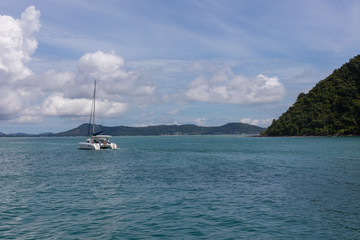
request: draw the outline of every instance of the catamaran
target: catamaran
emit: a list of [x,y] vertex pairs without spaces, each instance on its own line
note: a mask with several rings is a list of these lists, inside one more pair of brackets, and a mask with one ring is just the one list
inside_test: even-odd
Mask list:
[[94,88],[92,105],[91,109],[89,125],[88,134],[89,138],[84,142],[80,142],[78,145],[78,149],[89,150],[112,149],[116,149],[117,145],[116,144],[109,141],[110,135],[102,135],[103,131],[97,132],[96,134],[95,129],[95,106],[96,86],[96,79],[94,83]]

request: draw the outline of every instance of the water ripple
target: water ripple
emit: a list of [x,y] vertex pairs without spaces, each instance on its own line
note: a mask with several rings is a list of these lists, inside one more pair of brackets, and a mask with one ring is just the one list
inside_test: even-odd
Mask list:
[[122,147],[117,151],[80,151],[76,149],[78,138],[15,138],[10,139],[0,138],[0,143],[8,141],[15,144],[0,144],[0,194],[0,238],[8,239],[206,239],[357,239],[360,235],[360,179],[359,138],[249,138],[209,136],[205,137],[194,136],[190,137],[126,137],[113,139]]

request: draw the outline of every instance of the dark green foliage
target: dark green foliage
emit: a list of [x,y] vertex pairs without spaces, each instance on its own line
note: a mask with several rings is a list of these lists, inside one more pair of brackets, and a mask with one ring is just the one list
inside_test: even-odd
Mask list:
[[[215,127],[202,127],[190,124],[186,125],[163,125],[144,127],[128,127],[124,126],[110,127],[101,126],[101,129],[105,132],[103,133],[115,136],[145,136],[168,135],[204,135],[227,134],[258,134],[264,130],[264,128],[242,123],[229,123],[223,126]],[[86,136],[88,129],[88,124],[83,124],[78,127],[74,129],[65,132],[54,134],[54,136]]]
[[262,134],[269,136],[292,136],[315,135],[319,136],[332,135],[347,135],[351,134],[360,135],[360,54],[338,69],[325,79],[319,82],[308,94],[300,93],[296,101],[286,112],[281,115],[279,119],[273,122]]

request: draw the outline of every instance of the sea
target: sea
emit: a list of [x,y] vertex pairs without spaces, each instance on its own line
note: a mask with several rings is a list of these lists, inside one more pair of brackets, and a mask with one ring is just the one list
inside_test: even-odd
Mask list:
[[0,239],[337,239],[360,239],[360,137],[325,137],[267,138],[238,135],[221,136],[165,136],[143,137],[113,137],[112,142],[118,143],[119,149],[95,151],[77,150],[77,144],[85,138],[76,137],[0,138]]

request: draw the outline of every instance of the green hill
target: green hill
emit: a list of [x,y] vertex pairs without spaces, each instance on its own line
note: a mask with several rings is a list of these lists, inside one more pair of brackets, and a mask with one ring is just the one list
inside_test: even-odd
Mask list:
[[[264,128],[242,123],[229,123],[223,126],[213,127],[203,127],[190,124],[184,125],[163,125],[143,127],[136,127],[118,126],[114,127],[98,126],[103,132],[104,130],[104,134],[108,134],[114,136],[145,136],[168,135],[196,135],[237,134],[258,134],[264,130]],[[89,124],[83,124],[78,127],[68,131],[54,134],[54,136],[85,136],[88,134],[88,130]]]
[[293,136],[314,135],[318,136],[335,135],[360,135],[360,54],[345,64],[340,68],[335,70],[332,74],[325,79],[321,81],[311,90],[306,94],[300,93],[295,103],[265,130],[262,134],[266,136]]

